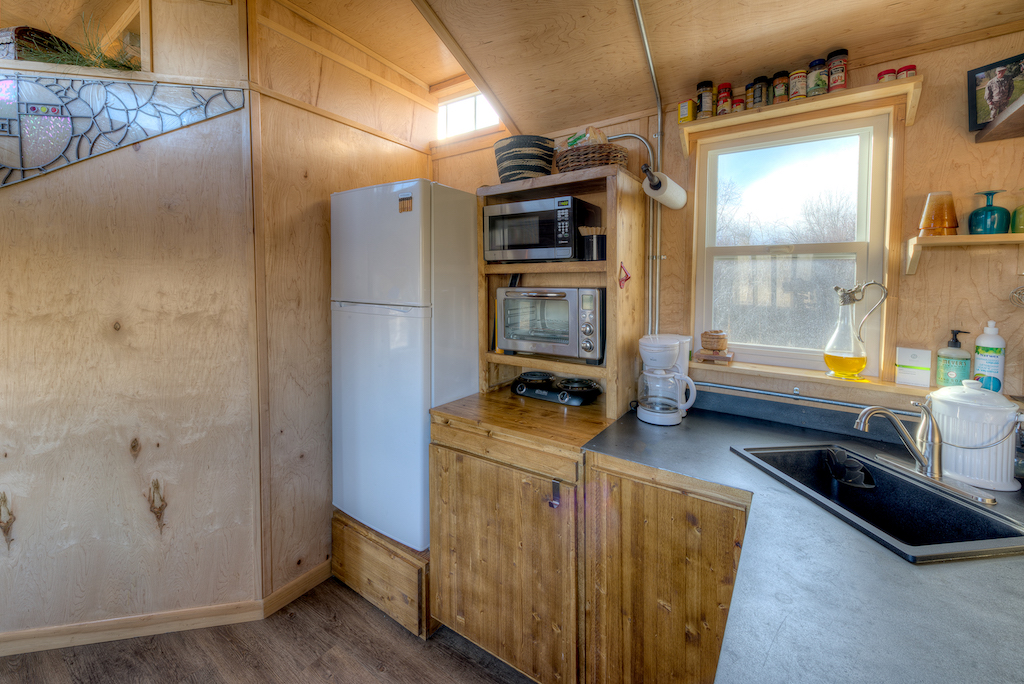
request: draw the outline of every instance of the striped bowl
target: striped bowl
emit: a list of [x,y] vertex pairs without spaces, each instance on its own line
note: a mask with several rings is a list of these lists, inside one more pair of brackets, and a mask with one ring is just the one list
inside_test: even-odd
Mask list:
[[516,135],[497,141],[493,146],[500,182],[504,183],[551,174],[554,157],[554,140],[542,136],[528,135]]

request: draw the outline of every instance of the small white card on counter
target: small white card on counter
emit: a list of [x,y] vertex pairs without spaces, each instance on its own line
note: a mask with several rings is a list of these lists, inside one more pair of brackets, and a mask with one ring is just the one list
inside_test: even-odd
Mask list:
[[897,347],[896,352],[896,364],[895,383],[926,387],[931,387],[932,369],[931,365],[932,357],[931,350],[925,349],[917,349]]

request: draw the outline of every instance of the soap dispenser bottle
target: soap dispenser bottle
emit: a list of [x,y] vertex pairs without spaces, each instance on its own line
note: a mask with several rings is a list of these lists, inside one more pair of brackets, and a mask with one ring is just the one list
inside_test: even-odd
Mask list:
[[961,349],[961,344],[957,336],[961,334],[970,334],[966,331],[951,330],[952,336],[945,347],[937,351],[936,384],[941,387],[948,386],[960,386],[963,380],[971,379],[970,371],[971,356],[968,351]]
[[973,379],[981,382],[983,388],[997,392],[1002,392],[1005,363],[1005,354],[1006,342],[999,334],[999,330],[995,321],[988,321],[988,325],[984,329],[984,334],[977,337],[975,343],[975,365]]

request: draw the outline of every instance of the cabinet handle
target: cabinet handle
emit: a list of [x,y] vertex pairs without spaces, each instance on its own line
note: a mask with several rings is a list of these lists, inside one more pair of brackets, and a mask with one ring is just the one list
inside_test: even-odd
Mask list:
[[560,486],[558,480],[552,480],[552,499],[548,503],[551,508],[558,508],[560,504]]

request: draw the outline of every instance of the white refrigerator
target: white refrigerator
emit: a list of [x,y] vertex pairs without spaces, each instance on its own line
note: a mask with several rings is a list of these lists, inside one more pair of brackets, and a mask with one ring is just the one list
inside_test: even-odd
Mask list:
[[373,529],[418,551],[429,546],[428,472],[429,408],[478,392],[477,301],[477,203],[475,195],[420,179],[337,192],[331,196],[331,278],[333,458],[333,505]]

